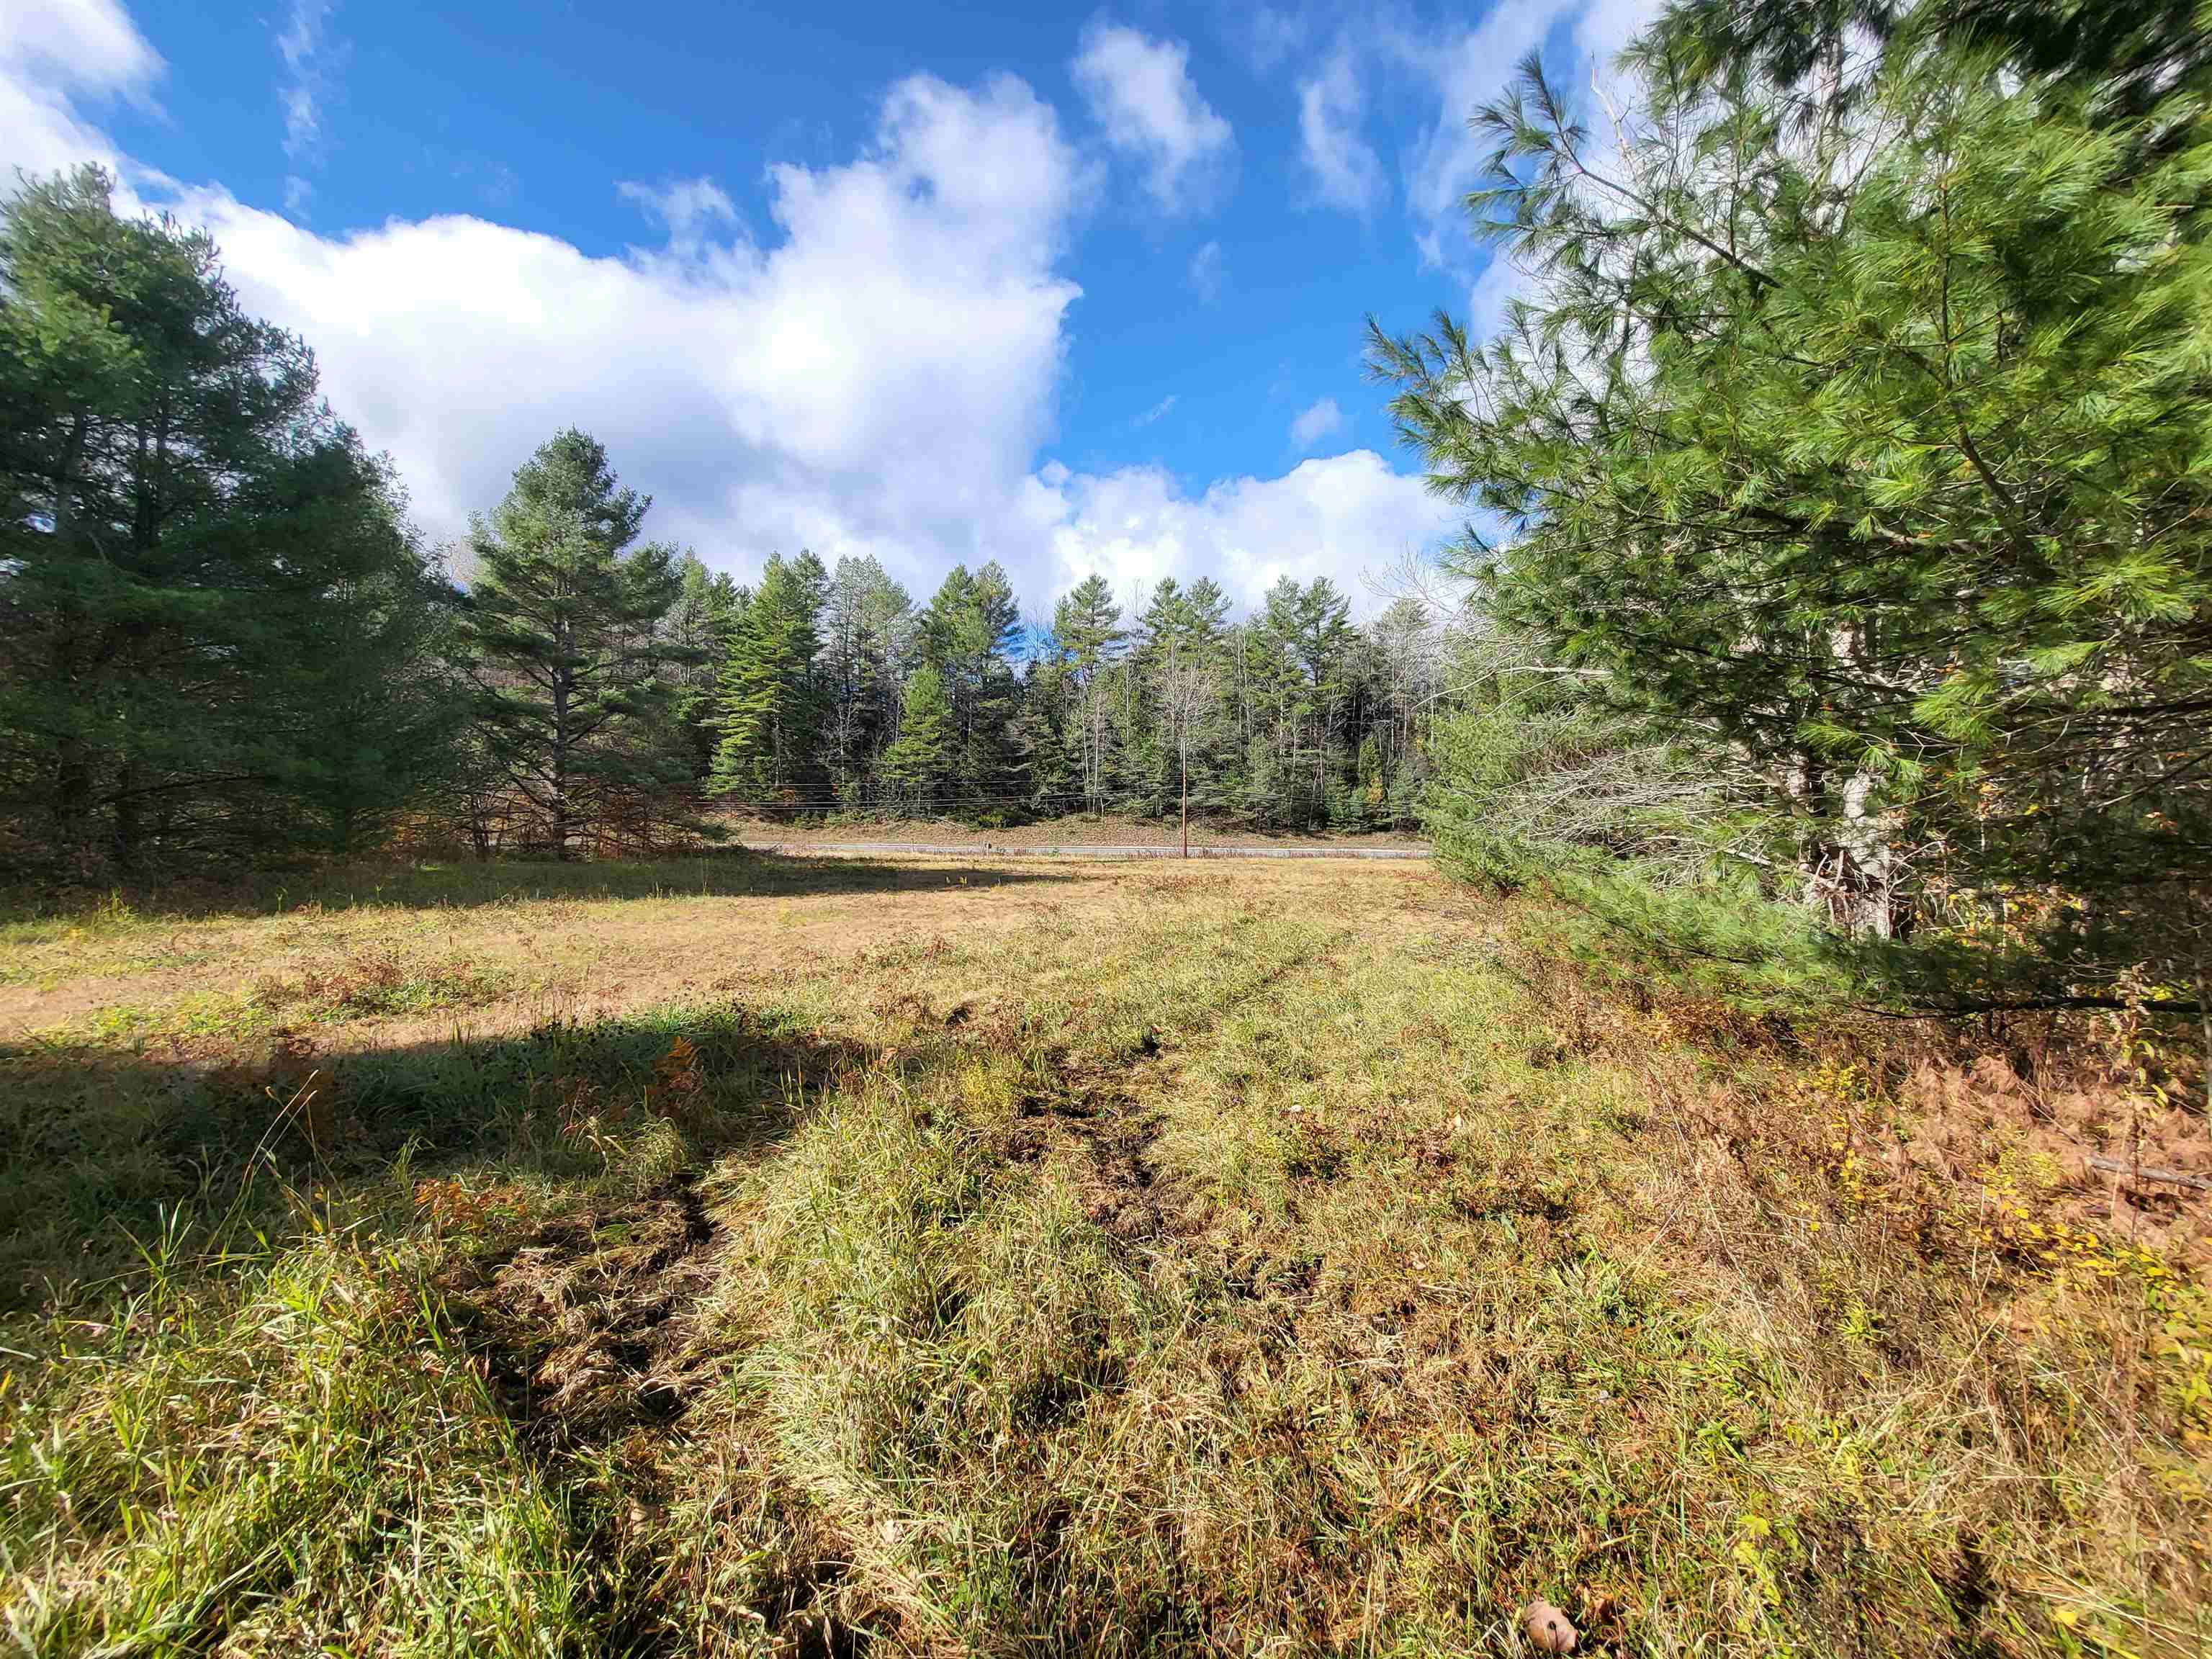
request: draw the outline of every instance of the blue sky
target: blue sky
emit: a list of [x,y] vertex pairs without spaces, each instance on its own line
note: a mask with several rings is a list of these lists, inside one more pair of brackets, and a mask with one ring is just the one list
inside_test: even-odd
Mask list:
[[626,480],[657,498],[648,530],[744,575],[775,549],[874,554],[921,595],[955,559],[1000,558],[1035,610],[1093,569],[1123,588],[1212,574],[1246,604],[1279,575],[1328,575],[1371,606],[1376,574],[1435,544],[1456,516],[1424,492],[1360,368],[1362,318],[1414,326],[1437,306],[1492,316],[1515,280],[1468,242],[1456,206],[1480,160],[1463,120],[1533,46],[1582,87],[1650,9],[1648,0],[1504,0],[1488,6],[1346,9],[1148,3],[1098,9],[1007,5],[422,4],[412,0],[274,0],[264,9],[88,0],[0,0],[0,163],[36,171],[94,158],[115,167],[135,198],[210,225],[246,301],[316,346],[333,405],[398,461],[426,535],[454,536],[543,435],[574,422],[607,441]]

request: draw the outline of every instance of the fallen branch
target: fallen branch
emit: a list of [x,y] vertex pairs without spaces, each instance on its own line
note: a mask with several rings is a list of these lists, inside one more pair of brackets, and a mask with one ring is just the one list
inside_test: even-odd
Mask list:
[[2212,1180],[2182,1172],[2152,1167],[2136,1167],[2124,1160],[2100,1155],[2091,1155],[2086,1160],[2090,1167],[2109,1172],[2130,1176],[2137,1178],[2175,1184],[2202,1191],[2212,1191]]

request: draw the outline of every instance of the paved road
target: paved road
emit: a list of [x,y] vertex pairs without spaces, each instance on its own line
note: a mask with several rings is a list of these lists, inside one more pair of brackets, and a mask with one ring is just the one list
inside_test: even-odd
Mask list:
[[[1114,860],[1178,859],[1184,855],[1179,845],[1064,845],[1012,846],[986,843],[939,844],[902,842],[745,842],[738,844],[748,849],[784,854],[896,854],[938,857],[1027,857]],[[1188,853],[1191,859],[1321,859],[1418,860],[1431,856],[1427,848],[1399,847],[1194,845]]]

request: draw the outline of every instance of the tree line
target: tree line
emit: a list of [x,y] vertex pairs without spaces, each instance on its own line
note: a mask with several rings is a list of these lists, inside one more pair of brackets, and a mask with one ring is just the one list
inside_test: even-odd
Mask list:
[[1118,597],[1095,574],[1030,622],[999,565],[956,568],[920,603],[870,557],[772,556],[750,586],[642,535],[650,499],[623,485],[603,446],[575,429],[550,438],[456,550],[428,548],[410,525],[403,483],[323,402],[307,343],[243,312],[207,235],[165,217],[118,216],[107,176],[94,169],[24,185],[0,212],[0,855],[16,866],[98,878],[315,852],[351,856],[392,841],[560,857],[660,848],[712,830],[710,811],[949,814],[989,823],[1081,811],[1157,814],[1189,806],[1276,829],[1411,823],[1449,642],[1427,608],[1407,600],[1363,628],[1328,580],[1280,582],[1248,619],[1210,580]]
[[1170,577],[1124,601],[1095,573],[1060,599],[1046,623],[1024,622],[1006,574],[996,563],[957,568],[919,605],[872,558],[841,558],[833,569],[808,553],[771,559],[756,588],[711,580],[701,605],[727,643],[708,694],[714,740],[705,759],[706,791],[775,810],[956,811],[975,816],[1109,811],[1164,816],[1182,806],[1276,829],[1411,823],[1425,769],[1423,740],[1438,692],[1448,641],[1426,606],[1405,599],[1364,628],[1351,622],[1349,601],[1325,579],[1279,581],[1250,618],[1233,619],[1228,596],[1209,578],[1184,586]]

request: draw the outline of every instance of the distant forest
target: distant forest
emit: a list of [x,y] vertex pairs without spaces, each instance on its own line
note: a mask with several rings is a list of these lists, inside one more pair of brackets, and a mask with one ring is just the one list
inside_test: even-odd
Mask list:
[[0,857],[16,867],[96,879],[220,861],[408,846],[565,857],[649,850],[693,836],[717,802],[770,813],[950,814],[990,824],[1085,811],[1151,814],[1189,806],[1279,830],[1409,823],[1424,775],[1422,732],[1437,702],[1443,641],[1427,609],[1406,600],[1362,628],[1329,582],[1280,582],[1248,620],[1209,580],[1119,596],[1094,575],[1030,623],[1000,567],[957,568],[921,603],[870,557],[771,556],[755,586],[713,571],[695,554],[641,539],[650,498],[623,486],[604,447],[574,429],[544,442],[457,549],[428,548],[408,522],[402,481],[323,402],[309,343],[243,313],[208,236],[167,219],[118,216],[109,179],[91,169],[25,185],[0,213],[0,479],[8,496],[0,562]]

